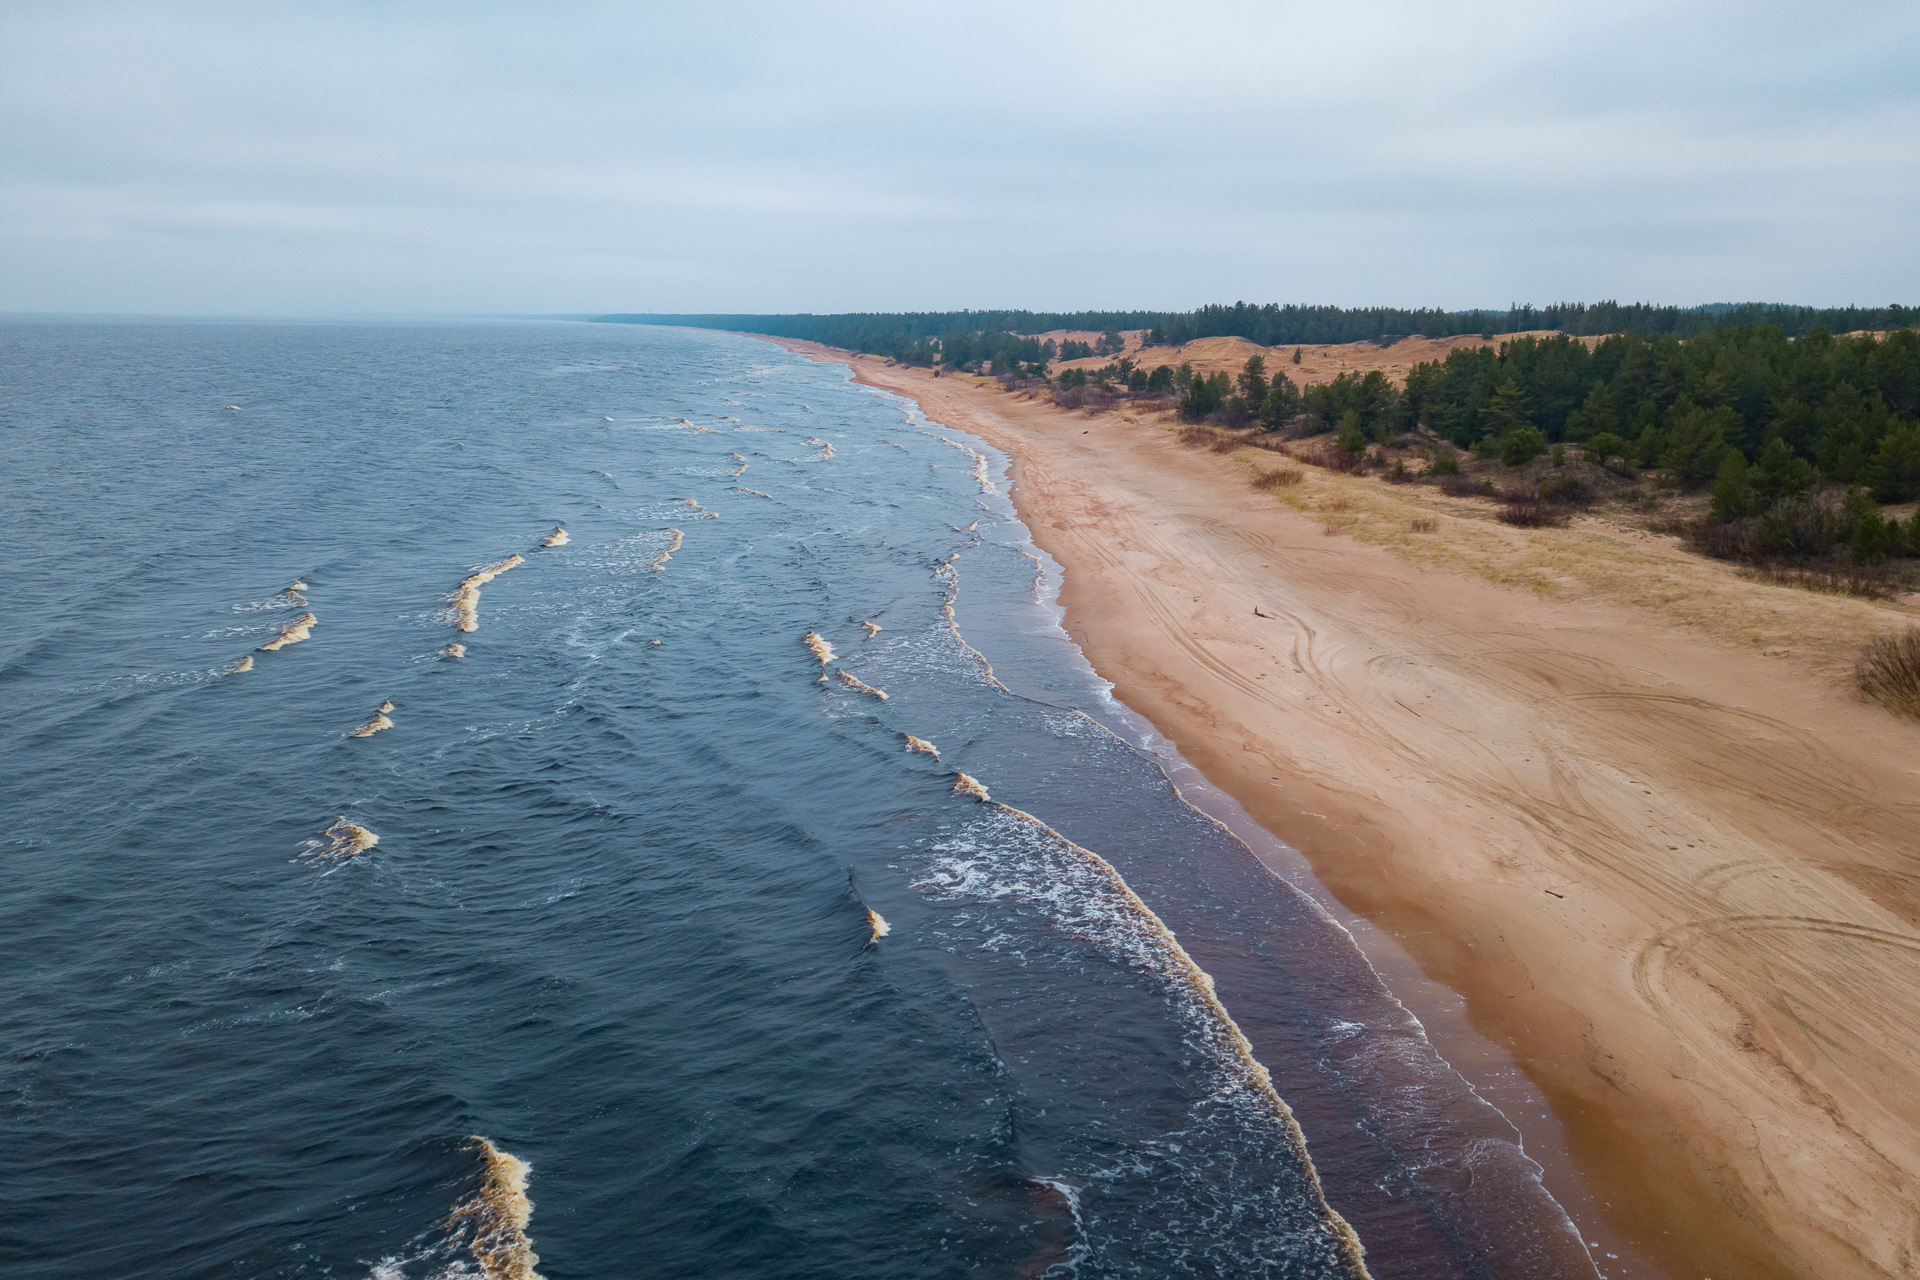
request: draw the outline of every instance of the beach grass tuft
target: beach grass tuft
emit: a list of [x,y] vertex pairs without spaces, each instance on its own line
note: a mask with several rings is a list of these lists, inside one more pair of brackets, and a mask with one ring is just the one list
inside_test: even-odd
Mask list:
[[1901,631],[1874,640],[1865,647],[1855,667],[1856,684],[1867,697],[1902,715],[1920,720],[1920,627],[1909,626]]

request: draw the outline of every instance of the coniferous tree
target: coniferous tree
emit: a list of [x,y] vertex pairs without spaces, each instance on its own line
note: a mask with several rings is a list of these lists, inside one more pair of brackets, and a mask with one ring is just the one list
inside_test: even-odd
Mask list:
[[1257,354],[1249,356],[1237,381],[1240,394],[1248,405],[1258,407],[1264,403],[1269,389],[1265,373],[1265,361],[1262,355]]

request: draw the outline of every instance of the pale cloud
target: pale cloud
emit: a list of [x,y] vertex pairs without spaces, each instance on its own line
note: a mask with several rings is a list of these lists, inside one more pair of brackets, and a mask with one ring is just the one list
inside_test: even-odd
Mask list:
[[1184,306],[1234,298],[1461,306],[1600,297],[1879,303],[1920,298],[1920,85],[1920,11],[1909,5],[1406,3],[1007,4],[433,5],[103,4],[68,0],[0,10],[0,309],[290,313],[357,311],[839,310],[979,306]]

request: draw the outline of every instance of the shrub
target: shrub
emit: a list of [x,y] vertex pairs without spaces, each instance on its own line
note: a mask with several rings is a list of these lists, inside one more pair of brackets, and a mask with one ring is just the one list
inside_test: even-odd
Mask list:
[[1457,476],[1460,472],[1459,464],[1456,457],[1450,452],[1441,452],[1433,461],[1427,474],[1446,476]]
[[1273,470],[1263,472],[1253,480],[1254,488],[1271,491],[1301,483],[1305,474],[1299,467],[1283,466]]
[[1891,599],[1899,588],[1886,570],[1853,565],[1829,567],[1786,567],[1763,565],[1745,572],[1752,580],[1824,593],[1871,600]]
[[1553,505],[1586,507],[1593,501],[1593,491],[1586,481],[1573,474],[1561,473],[1549,477],[1540,484],[1537,496]]
[[1855,667],[1856,683],[1865,695],[1900,714],[1920,719],[1920,627],[1909,627],[1899,633],[1881,637],[1865,647]]
[[1548,527],[1565,525],[1569,518],[1565,511],[1533,495],[1512,494],[1504,496],[1502,508],[1496,516],[1501,522],[1520,527]]
[[1409,531],[1416,533],[1433,533],[1439,528],[1436,518],[1423,516],[1412,519],[1409,524]]
[[1454,473],[1444,477],[1441,484],[1442,491],[1451,496],[1485,496],[1493,492],[1493,487],[1490,482]]
[[1625,459],[1632,447],[1630,443],[1620,436],[1610,431],[1604,431],[1594,435],[1586,444],[1587,455],[1604,464],[1607,458]]
[[1522,465],[1546,452],[1548,448],[1546,437],[1535,427],[1527,424],[1511,429],[1501,436],[1498,447],[1502,462],[1508,466]]

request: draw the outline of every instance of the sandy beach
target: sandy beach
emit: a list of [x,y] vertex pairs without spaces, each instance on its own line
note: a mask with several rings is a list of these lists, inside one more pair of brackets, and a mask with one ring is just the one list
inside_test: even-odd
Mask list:
[[[935,420],[981,436],[1016,459],[1013,498],[1038,541],[1065,566],[1065,622],[1099,672],[1213,781],[1304,856],[1339,900],[1395,937],[1430,976],[1462,994],[1473,1026],[1508,1049],[1550,1101],[1616,1228],[1680,1277],[1920,1276],[1920,727],[1856,700],[1844,675],[1855,646],[1910,619],[1911,610],[1748,582],[1723,567],[1598,526],[1522,532],[1454,508],[1434,491],[1315,471],[1275,497],[1248,483],[1275,455],[1249,449],[1229,456],[1181,446],[1169,424],[1112,413],[1089,417],[973,382],[790,341],[789,348],[852,364],[861,380],[916,398]],[[1414,514],[1434,520],[1434,532],[1407,533]]]

